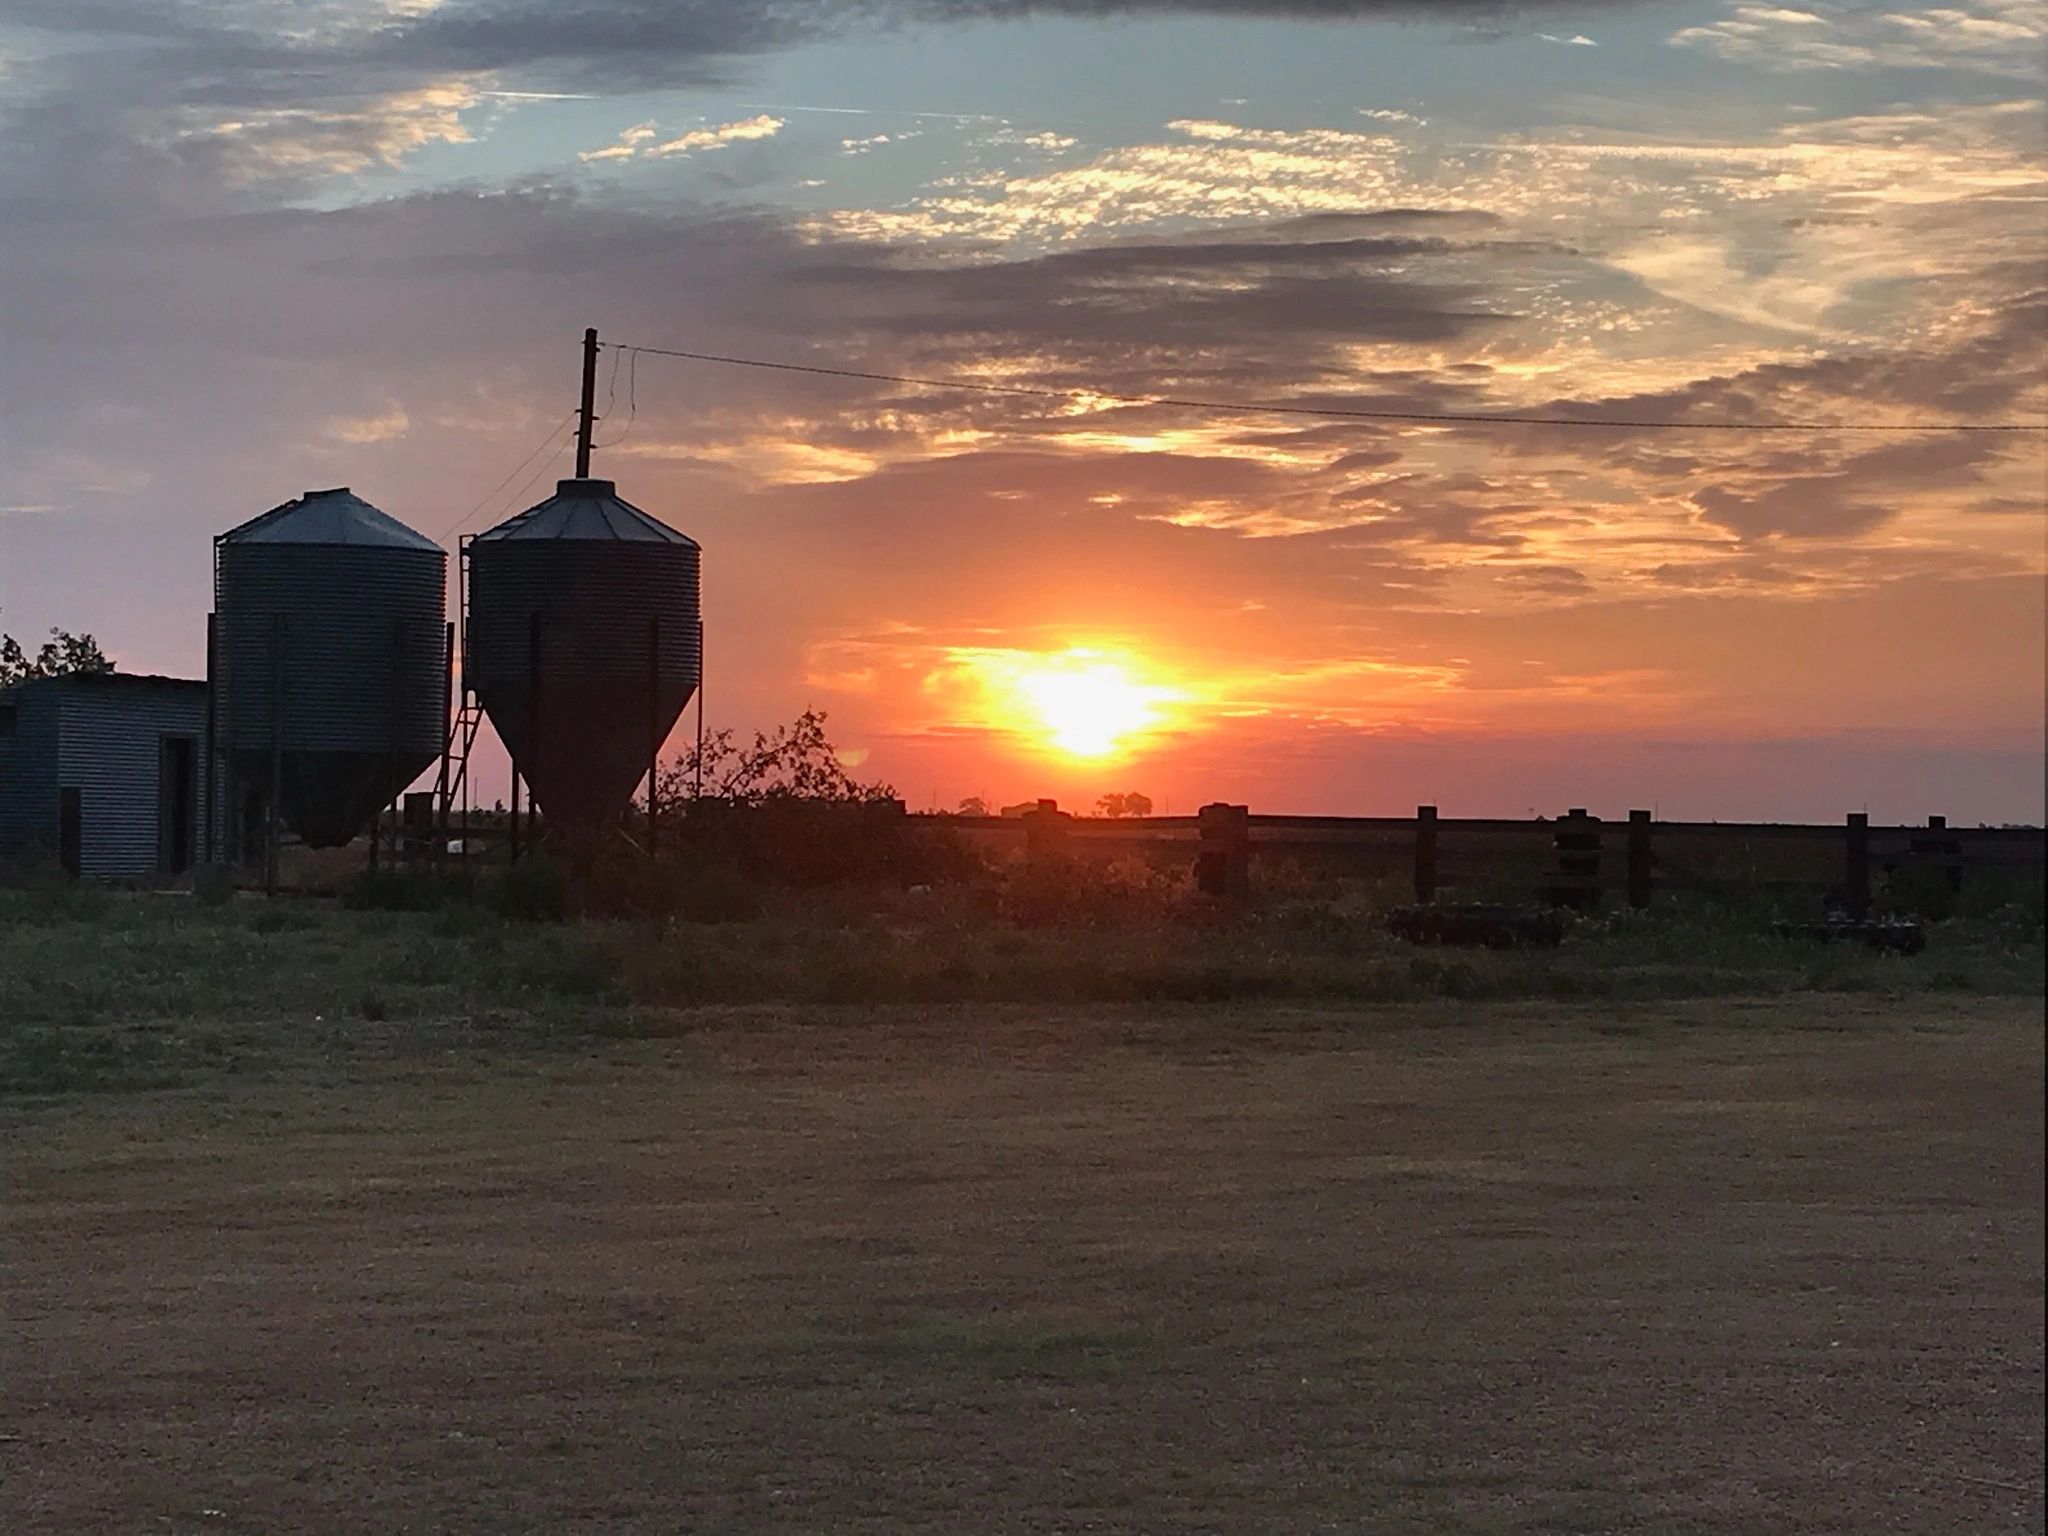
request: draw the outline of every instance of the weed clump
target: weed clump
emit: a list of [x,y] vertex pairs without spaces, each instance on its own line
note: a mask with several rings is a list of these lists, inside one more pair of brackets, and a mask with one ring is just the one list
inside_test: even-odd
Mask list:
[[1102,862],[1071,858],[1017,861],[998,873],[995,908],[1001,918],[1024,927],[1111,927],[1157,923],[1184,909],[1191,914],[1198,903],[1187,875],[1173,875],[1139,859],[1123,858]]
[[588,916],[628,919],[675,918],[686,922],[715,924],[752,922],[762,917],[766,905],[761,884],[728,861],[682,857],[659,859],[636,856],[599,859],[582,872],[574,887],[577,910]]
[[562,865],[545,856],[532,856],[491,872],[480,882],[479,891],[484,907],[498,916],[515,922],[556,923],[565,921],[571,912],[571,891],[568,873]]
[[581,1003],[616,1003],[626,1000],[620,984],[619,956],[598,936],[577,930],[566,930],[544,942],[517,944],[503,952],[492,989],[513,1000],[539,998]]
[[437,911],[472,895],[470,881],[462,874],[426,866],[405,866],[397,868],[386,867],[361,871],[344,886],[339,897],[344,908],[361,911],[422,912]]
[[32,926],[95,922],[106,913],[109,894],[99,886],[74,878],[52,862],[37,861],[0,867],[0,922]]
[[197,866],[193,875],[193,891],[195,900],[202,908],[213,909],[226,905],[234,896],[235,882],[233,870],[226,864],[208,863]]

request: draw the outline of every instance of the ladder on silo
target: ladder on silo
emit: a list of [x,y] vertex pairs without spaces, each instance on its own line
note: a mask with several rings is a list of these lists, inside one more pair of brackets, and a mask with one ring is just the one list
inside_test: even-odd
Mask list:
[[464,660],[468,654],[470,625],[468,568],[473,535],[463,535],[458,544],[457,579],[458,643],[449,659],[451,692],[454,687],[454,674],[459,668],[461,680],[443,751],[441,768],[437,783],[437,844],[444,854],[451,835],[451,826],[458,826],[465,862],[469,855],[470,784],[468,772],[476,738],[485,713],[469,682]]

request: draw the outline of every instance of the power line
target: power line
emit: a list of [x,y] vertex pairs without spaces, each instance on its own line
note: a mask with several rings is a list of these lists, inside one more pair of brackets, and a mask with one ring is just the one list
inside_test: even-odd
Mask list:
[[[469,522],[489,503],[554,440],[571,424],[576,413],[572,411],[547,432],[547,435],[494,487],[454,523],[443,529],[436,537],[436,542],[443,542]],[[555,457],[559,457],[559,448]]]
[[903,375],[619,343],[602,343],[616,351],[783,372],[995,394],[1058,399],[1090,399],[1122,404],[1242,414],[1268,414],[1444,425],[1491,426],[1537,426],[1589,429],[1689,431],[1916,433],[2012,433],[2048,431],[2048,423],[2001,422],[1977,423],[1695,421],[1385,410],[1297,405],[1268,402],[1234,402],[1162,395],[1142,395],[1095,389],[1005,384],[992,381]]
[[615,404],[619,367],[621,359],[619,355],[615,354],[608,378],[605,411],[599,420],[609,419]]
[[516,504],[531,486],[544,477],[576,441],[575,433],[570,433],[562,438],[552,455],[535,470],[520,486],[509,499],[508,505]]
[[[637,421],[637,366],[639,353],[635,350],[628,359],[628,382],[629,410],[627,422],[617,436],[606,442],[592,444],[596,449],[611,449],[622,443],[630,436]],[[615,354],[607,402],[607,417],[615,399],[618,355],[625,349],[614,349]]]

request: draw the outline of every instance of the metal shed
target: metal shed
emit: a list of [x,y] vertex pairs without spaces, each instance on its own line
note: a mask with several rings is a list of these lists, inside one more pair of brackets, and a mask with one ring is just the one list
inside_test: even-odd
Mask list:
[[203,847],[201,819],[206,786],[216,778],[205,770],[207,689],[202,681],[115,673],[32,680],[0,693],[0,862],[49,860],[75,874],[104,879],[141,879],[183,873],[197,860]]

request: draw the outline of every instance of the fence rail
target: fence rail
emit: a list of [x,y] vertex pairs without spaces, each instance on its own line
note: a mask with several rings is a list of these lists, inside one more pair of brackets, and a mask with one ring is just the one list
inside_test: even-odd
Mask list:
[[[1343,817],[1252,813],[1248,818],[1251,830],[1324,834],[1312,840],[1342,842],[1351,834],[1413,834],[1418,817]],[[1183,832],[1192,837],[1201,824],[1199,816],[1095,817],[1075,815],[1070,824],[1072,835],[1108,839],[1153,840]],[[1847,823],[1814,824],[1652,821],[1659,835],[1727,836],[1802,839],[1842,836]],[[1935,828],[1966,841],[2029,851],[2038,855],[2048,846],[2048,829],[2033,827],[1940,827]],[[910,820],[978,833],[1008,833],[1022,837],[1033,813],[1016,816],[980,816],[911,811]],[[1444,831],[1545,834],[1562,818],[1441,818],[1436,823]],[[1871,837],[1904,840],[1931,830],[1929,824],[1871,825]],[[1603,821],[1603,825],[1620,826],[1626,822]]]
[[1624,891],[1632,906],[1647,906],[1655,891],[1734,887],[1829,890],[1853,916],[1868,914],[1875,878],[1913,871],[1960,891],[1969,870],[2039,871],[2048,861],[2048,830],[2036,827],[1952,827],[1939,815],[1920,825],[1872,826],[1861,812],[1834,824],[1659,821],[1649,811],[1633,810],[1625,821],[1606,821],[1578,808],[1549,819],[1445,818],[1426,805],[1407,818],[1253,814],[1246,806],[1212,804],[1193,816],[1079,818],[1043,800],[1023,814],[999,816],[917,815],[911,821],[1013,844],[1031,858],[1111,852],[1192,853],[1200,884],[1219,895],[1247,890],[1255,861],[1284,856],[1411,879],[1419,902],[1481,878],[1532,885],[1548,900],[1565,905],[1586,905],[1607,890]]

